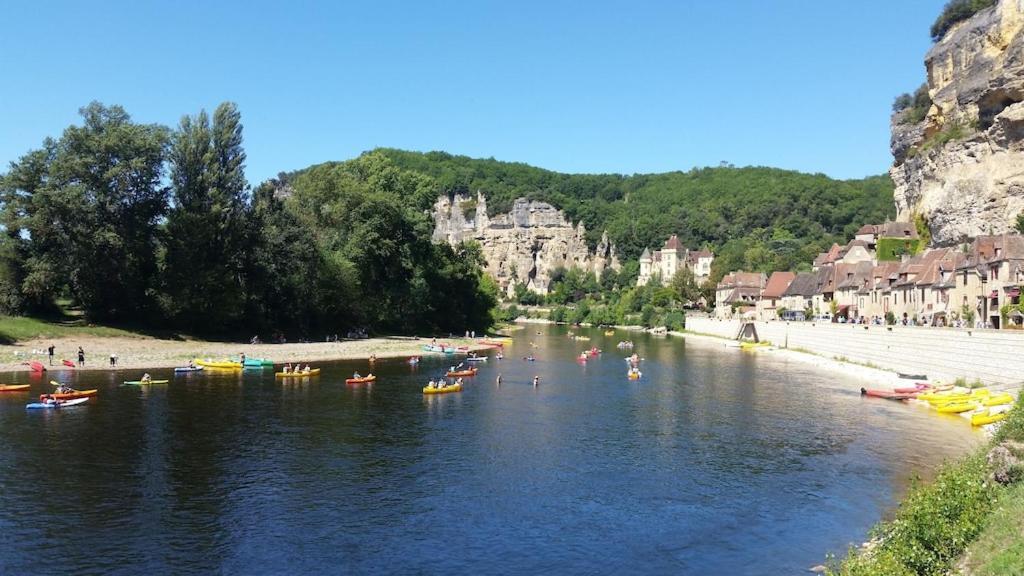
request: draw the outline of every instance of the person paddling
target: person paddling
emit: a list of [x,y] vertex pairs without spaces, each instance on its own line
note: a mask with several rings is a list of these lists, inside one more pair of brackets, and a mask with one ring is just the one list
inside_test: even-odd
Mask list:
[[534,376],[533,381],[533,387],[537,388],[539,385],[539,380],[540,380],[539,376]]

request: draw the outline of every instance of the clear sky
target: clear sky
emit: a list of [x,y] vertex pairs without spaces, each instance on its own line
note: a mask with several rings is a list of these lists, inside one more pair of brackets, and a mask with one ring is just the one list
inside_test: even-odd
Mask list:
[[225,2],[4,0],[0,20],[0,163],[3,167],[78,119],[77,109],[92,100],[123,105],[136,121],[176,125],[180,117],[229,99],[238,103],[243,117],[250,182],[326,160],[343,160],[380,146],[491,157],[567,172],[660,172],[720,163],[774,166],[849,178],[885,172],[890,164],[888,119],[893,96],[916,88],[924,79],[923,57],[930,45],[928,30],[946,0],[860,0],[855,2],[798,0],[642,1],[337,1]]

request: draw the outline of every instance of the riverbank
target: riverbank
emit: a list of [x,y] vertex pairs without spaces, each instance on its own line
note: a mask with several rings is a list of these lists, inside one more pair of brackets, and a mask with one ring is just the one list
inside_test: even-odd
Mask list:
[[[32,339],[12,345],[0,345],[0,372],[27,371],[27,367],[23,363],[33,360],[48,364],[47,348],[52,344],[55,348],[53,366],[47,366],[50,371],[75,370],[111,370],[110,355],[117,354],[117,369],[158,369],[182,366],[192,359],[236,357],[242,352],[251,358],[267,358],[278,364],[301,362],[306,363],[340,360],[352,360],[367,359],[372,355],[380,359],[406,357],[424,354],[422,345],[432,343],[430,338],[402,337],[385,337],[343,341],[252,345],[230,342],[217,342],[197,340],[176,340],[145,337],[115,336],[111,337],[83,335],[50,339]],[[473,339],[453,338],[442,341],[459,347],[467,345],[472,352],[490,348]],[[85,368],[72,368],[61,365],[61,359],[76,361],[78,346],[85,350]]]

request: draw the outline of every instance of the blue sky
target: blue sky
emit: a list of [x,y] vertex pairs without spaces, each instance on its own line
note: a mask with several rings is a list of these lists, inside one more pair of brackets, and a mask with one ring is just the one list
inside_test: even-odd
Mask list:
[[347,159],[378,146],[430,150],[523,162],[563,172],[659,172],[731,162],[737,165],[767,165],[850,178],[885,172],[890,164],[888,118],[894,95],[912,90],[924,80],[923,57],[930,45],[928,29],[946,0],[863,0],[856,2],[793,0],[678,1],[674,2],[539,1],[177,2],[64,2],[8,0],[4,2],[0,52],[0,165],[6,165],[78,119],[77,109],[92,100],[124,106],[136,121],[175,125],[181,117],[232,99],[242,111],[250,182],[322,161]]

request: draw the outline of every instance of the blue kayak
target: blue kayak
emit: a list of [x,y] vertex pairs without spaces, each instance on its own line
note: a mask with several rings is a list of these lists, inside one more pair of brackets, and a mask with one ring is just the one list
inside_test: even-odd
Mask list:
[[87,402],[90,398],[81,398],[69,400],[46,403],[30,403],[26,405],[26,409],[55,409],[74,406]]
[[195,367],[176,367],[174,370],[175,373],[183,373],[198,372],[203,371],[203,366],[197,366]]

